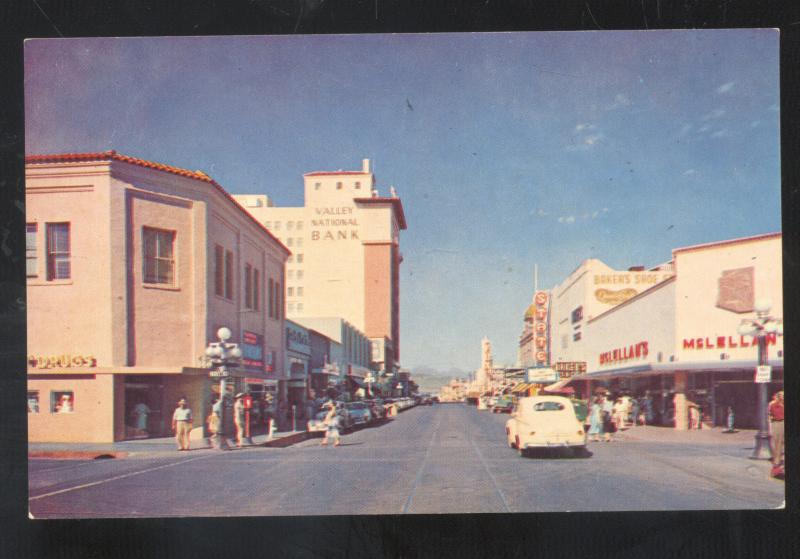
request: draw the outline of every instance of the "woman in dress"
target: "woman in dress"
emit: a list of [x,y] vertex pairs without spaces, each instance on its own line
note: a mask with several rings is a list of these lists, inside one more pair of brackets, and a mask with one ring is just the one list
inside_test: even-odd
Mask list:
[[320,446],[326,446],[329,438],[330,437],[334,439],[333,447],[340,446],[339,419],[335,404],[331,403],[328,406],[328,412],[324,420],[324,422],[327,428]]
[[592,402],[589,416],[590,422],[590,428],[587,434],[591,437],[591,441],[600,442],[600,436],[603,432],[602,427],[602,408],[603,400],[602,396],[596,396]]

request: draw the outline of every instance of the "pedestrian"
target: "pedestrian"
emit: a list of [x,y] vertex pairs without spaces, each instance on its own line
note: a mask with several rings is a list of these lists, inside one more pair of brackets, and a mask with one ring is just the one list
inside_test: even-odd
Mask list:
[[654,413],[653,400],[651,396],[649,391],[646,391],[643,399],[642,406],[644,417],[644,425],[652,425],[654,421]]
[[602,404],[603,424],[603,433],[605,442],[613,442],[612,434],[617,430],[613,420],[614,404],[612,397],[608,396],[604,400]]
[[591,403],[590,412],[589,411],[590,426],[588,434],[593,442],[600,442],[600,436],[603,432],[602,409],[603,400],[601,396],[595,396]]
[[221,428],[221,419],[217,412],[219,409],[218,407],[219,397],[215,396],[213,398],[211,411],[207,417],[206,422],[209,434],[208,441],[209,446],[214,447],[217,443],[217,442]]
[[131,414],[134,420],[134,428],[138,437],[148,437],[147,424],[148,417],[151,412],[150,408],[144,403],[140,401],[134,407]]
[[781,390],[776,393],[773,398],[768,407],[768,411],[770,422],[772,461],[773,466],[780,466],[783,462],[782,457],[784,449],[784,392]]
[[640,408],[638,399],[632,397],[630,402],[631,410],[631,414],[632,426],[636,426],[639,425],[640,413]]
[[339,420],[336,405],[332,402],[328,404],[328,412],[324,419],[324,423],[326,426],[326,430],[320,446],[327,446],[329,437],[334,439],[333,447],[340,445]]
[[239,393],[235,395],[235,400],[233,408],[234,414],[234,422],[236,429],[236,441],[237,447],[241,448],[243,446],[245,438],[246,420],[246,416],[244,402],[244,393]]
[[175,409],[172,420],[172,428],[175,433],[176,440],[179,451],[190,450],[189,434],[192,428],[193,422],[192,410],[188,407],[188,403],[186,399],[182,397],[178,402],[178,407]]

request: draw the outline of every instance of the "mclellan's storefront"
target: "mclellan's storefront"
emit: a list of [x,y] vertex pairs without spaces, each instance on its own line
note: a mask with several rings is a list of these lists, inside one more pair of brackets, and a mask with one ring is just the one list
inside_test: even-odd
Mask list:
[[[742,320],[755,318],[755,302],[762,298],[771,301],[771,316],[782,318],[782,286],[781,235],[777,233],[681,248],[672,251],[676,276],[657,285],[589,321],[587,335],[590,358],[586,373],[573,376],[571,382],[585,398],[600,384],[615,392],[651,398],[654,423],[685,429],[689,428],[689,407],[694,404],[700,408],[703,422],[709,425],[724,425],[730,408],[734,413],[737,427],[757,427],[757,385],[754,378],[758,363],[757,338],[737,334]],[[783,337],[773,333],[766,336],[767,361],[772,370],[767,392],[771,395],[783,386]]]

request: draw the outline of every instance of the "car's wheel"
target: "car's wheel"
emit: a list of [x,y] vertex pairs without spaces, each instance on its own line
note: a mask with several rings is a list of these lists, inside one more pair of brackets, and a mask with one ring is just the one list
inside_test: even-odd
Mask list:
[[521,445],[520,440],[518,435],[516,435],[515,438],[515,447],[517,450],[519,456],[524,457],[526,453],[526,451]]

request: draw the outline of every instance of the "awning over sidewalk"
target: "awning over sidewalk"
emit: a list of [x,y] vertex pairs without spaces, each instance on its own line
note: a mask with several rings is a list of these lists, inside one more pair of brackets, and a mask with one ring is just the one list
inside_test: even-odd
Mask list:
[[542,390],[548,392],[561,392],[574,391],[573,387],[566,387],[571,382],[572,378],[566,378],[558,381],[550,385],[544,387]]
[[527,392],[531,387],[532,389],[535,385],[528,383],[522,383],[517,385],[511,390],[512,394]]

